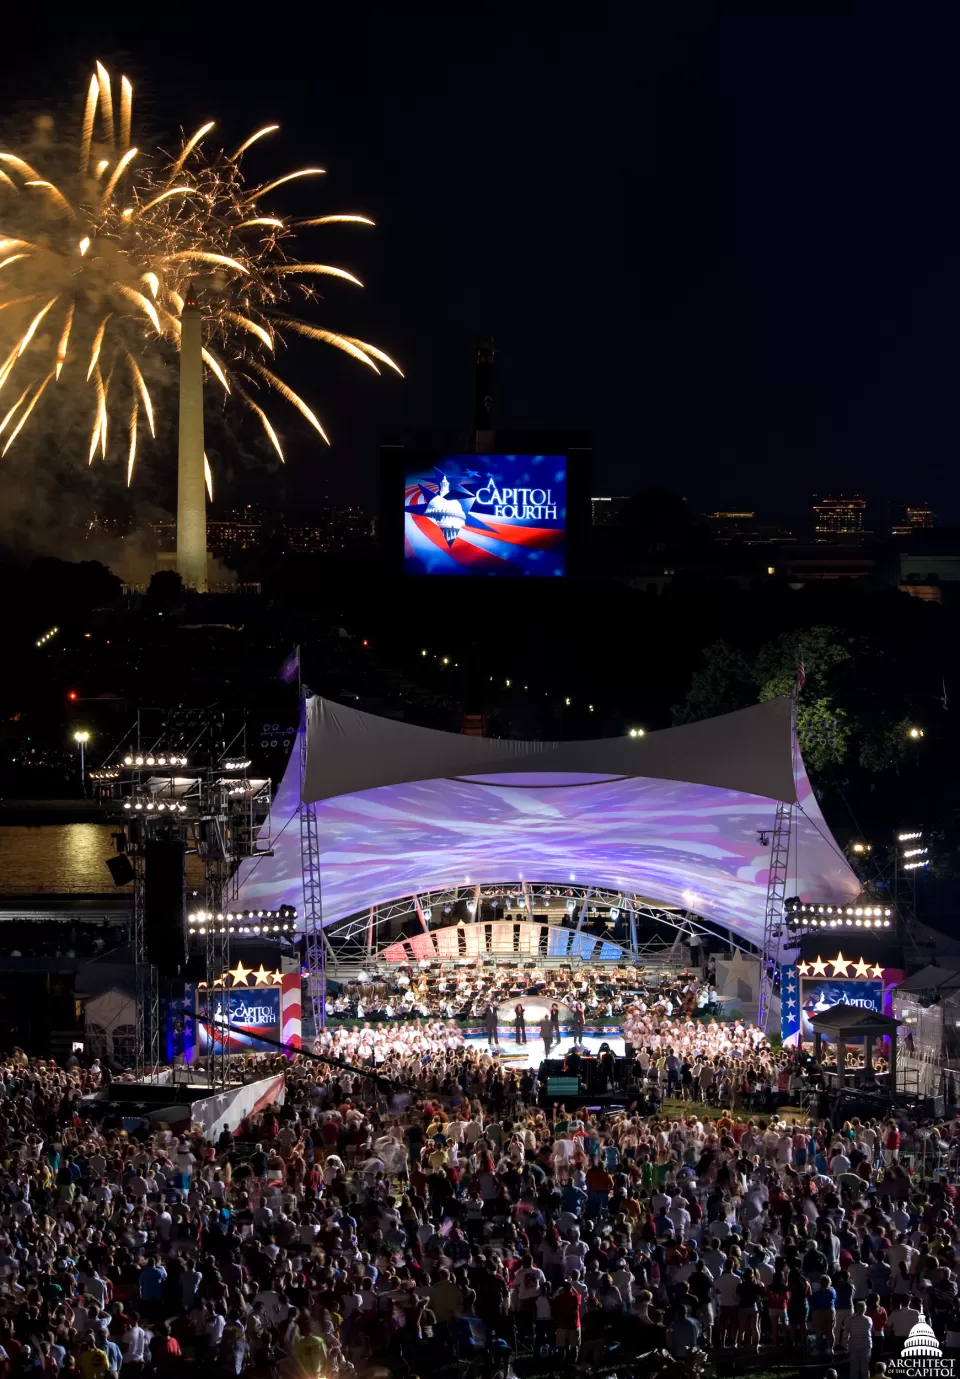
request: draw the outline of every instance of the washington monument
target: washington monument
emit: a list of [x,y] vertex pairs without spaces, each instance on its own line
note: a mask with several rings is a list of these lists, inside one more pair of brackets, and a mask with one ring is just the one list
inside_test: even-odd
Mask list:
[[207,587],[206,497],[204,465],[203,381],[202,344],[202,312],[198,304],[195,285],[191,284],[187,291],[181,318],[177,525],[176,564],[185,586],[205,592]]

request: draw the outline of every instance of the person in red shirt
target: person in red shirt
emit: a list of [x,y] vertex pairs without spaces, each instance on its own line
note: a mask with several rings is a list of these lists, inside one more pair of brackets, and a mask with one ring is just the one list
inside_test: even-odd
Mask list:
[[586,1172],[585,1179],[588,1196],[586,1211],[589,1216],[597,1216],[609,1203],[609,1195],[614,1186],[613,1179],[607,1170],[595,1162]]
[[177,1340],[170,1335],[169,1328],[164,1324],[159,1324],[154,1329],[154,1337],[150,1347],[154,1366],[158,1373],[179,1372],[182,1359],[181,1349]]
[[889,1165],[897,1160],[901,1139],[899,1129],[895,1121],[888,1121],[884,1136],[883,1144],[885,1164]]
[[562,1353],[565,1360],[577,1362],[581,1336],[581,1322],[580,1318],[581,1296],[574,1288],[572,1280],[567,1279],[559,1288],[552,1301],[552,1313],[556,1329],[555,1336],[555,1344]]
[[882,1336],[888,1319],[888,1312],[881,1304],[879,1294],[875,1292],[868,1295],[867,1299],[866,1314],[873,1324],[875,1338]]

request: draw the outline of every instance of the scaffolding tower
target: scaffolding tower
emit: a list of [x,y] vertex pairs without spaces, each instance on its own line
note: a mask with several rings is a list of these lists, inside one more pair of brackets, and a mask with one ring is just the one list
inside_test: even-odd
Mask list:
[[778,800],[770,843],[771,853],[766,898],[759,989],[757,1026],[766,1033],[771,1009],[776,969],[779,960],[783,925],[783,915],[792,831],[793,805]]
[[206,710],[143,709],[103,764],[86,775],[105,812],[122,825],[114,837],[118,853],[128,856],[133,879],[133,938],[136,1007],[134,1065],[138,1079],[157,1075],[160,1065],[162,1006],[157,967],[151,960],[146,921],[146,853],[151,841],[176,838],[201,863],[204,877],[204,902],[210,919],[196,933],[204,954],[206,1009],[199,1012],[207,1023],[210,1037],[206,1071],[210,1087],[224,1087],[228,1081],[227,1036],[230,1019],[225,985],[230,961],[230,925],[223,910],[235,888],[239,861],[269,850],[270,780],[250,776],[243,729],[226,739],[223,714],[213,706]]

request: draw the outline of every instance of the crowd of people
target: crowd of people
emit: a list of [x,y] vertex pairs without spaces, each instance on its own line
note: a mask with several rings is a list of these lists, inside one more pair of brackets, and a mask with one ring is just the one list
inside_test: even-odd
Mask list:
[[412,1016],[428,1019],[482,1020],[487,1004],[497,1006],[527,998],[572,1009],[580,1004],[590,1024],[621,1018],[634,1003],[665,1014],[717,1013],[719,1006],[715,987],[689,971],[655,972],[633,964],[610,966],[484,966],[481,958],[455,965],[425,962],[415,967],[404,965],[344,984],[327,1002],[330,1016],[381,1021]]
[[[108,1070],[38,1061],[18,1051],[0,1061],[0,1379],[62,1373],[86,1378],[180,1374],[188,1362],[212,1375],[421,1374],[449,1359],[474,1352],[493,1373],[519,1352],[612,1365],[652,1351],[686,1365],[708,1350],[803,1347],[829,1364],[842,1351],[852,1379],[864,1379],[925,1318],[949,1353],[960,1353],[960,1209],[954,1177],[960,1120],[923,1128],[896,1116],[838,1124],[789,1112],[765,1116],[710,1107],[701,1079],[680,1111],[646,1113],[642,1096],[602,1109],[552,1103],[541,1094],[536,1069],[515,1067],[440,1022],[392,1029],[390,1044],[354,1070],[322,1060],[357,1056],[350,1029],[321,1035],[322,1059],[255,1056],[247,1073],[286,1071],[286,1100],[215,1140],[130,1122],[110,1129],[88,1098],[110,1079]],[[673,1028],[633,1025],[635,1059],[648,1087],[683,1095],[682,1065],[773,1063],[793,1076],[792,1055],[774,1055],[750,1026],[696,1025],[694,1042],[684,1045],[686,1021]]]

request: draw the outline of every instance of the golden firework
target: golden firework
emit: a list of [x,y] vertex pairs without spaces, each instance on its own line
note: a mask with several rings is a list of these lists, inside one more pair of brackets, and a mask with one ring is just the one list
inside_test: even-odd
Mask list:
[[276,355],[287,334],[332,345],[379,373],[378,363],[402,373],[392,358],[376,346],[290,314],[292,301],[317,302],[312,277],[363,285],[345,268],[294,256],[296,231],[343,223],[374,224],[368,217],[347,212],[294,220],[263,204],[280,187],[325,173],[320,167],[298,169],[260,184],[247,183],[242,170],[243,154],[279,127],[271,124],[256,131],[231,154],[207,149],[212,120],[184,139],[177,153],[146,152],[133,141],[133,85],[121,76],[117,105],[109,72],[98,62],[86,92],[78,151],[65,160],[54,140],[40,139],[22,152],[0,151],[0,392],[8,386],[13,405],[0,398],[0,455],[5,455],[32,417],[34,427],[44,417],[44,400],[57,390],[79,383],[89,419],[89,462],[109,454],[108,436],[125,462],[128,485],[134,475],[141,409],[154,436],[156,401],[147,382],[154,353],[179,349],[182,311],[190,282],[200,287],[205,317],[204,365],[227,397],[237,398],[257,420],[281,461],[284,449],[265,407],[270,394],[287,402],[327,441],[315,411],[277,374]]

